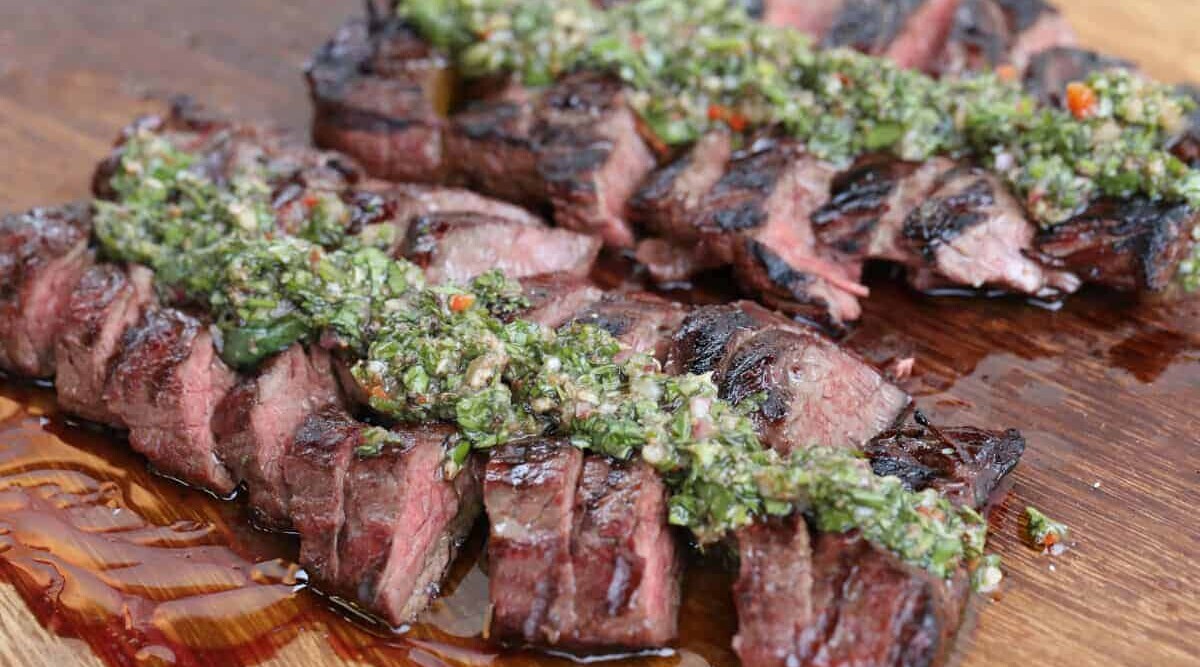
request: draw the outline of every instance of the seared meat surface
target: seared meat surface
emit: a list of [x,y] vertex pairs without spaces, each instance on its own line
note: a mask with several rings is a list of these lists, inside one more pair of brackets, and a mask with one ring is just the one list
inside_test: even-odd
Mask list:
[[630,352],[649,354],[661,361],[665,361],[673,334],[688,312],[679,304],[645,293],[622,294],[612,293],[606,295],[575,315],[572,321],[596,326],[605,330],[618,340],[626,352],[619,354],[619,358]]
[[952,23],[958,0],[846,0],[821,40],[825,46],[848,46],[872,55],[886,56],[903,67],[917,69],[929,69],[944,45]]
[[1073,46],[1076,38],[1073,30],[1058,10],[1043,0],[962,0],[956,10],[948,41],[938,64],[938,71],[944,75],[986,70],[1009,64],[1018,71],[1024,71],[1035,55],[1053,48]]

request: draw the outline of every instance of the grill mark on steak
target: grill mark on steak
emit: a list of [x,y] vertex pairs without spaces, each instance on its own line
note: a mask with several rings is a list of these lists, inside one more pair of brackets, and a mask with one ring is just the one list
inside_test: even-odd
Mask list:
[[730,344],[739,333],[758,329],[769,324],[784,326],[793,325],[790,320],[753,302],[740,301],[730,304],[702,306],[694,309],[681,323],[672,338],[670,350],[664,368],[670,374],[690,373],[700,375],[714,371],[725,356]]
[[905,68],[927,69],[946,42],[958,0],[847,0],[824,35],[823,44],[828,47],[848,46],[869,54],[886,56]]
[[1049,267],[1079,274],[1085,280],[1124,290],[1163,291],[1171,284],[1180,263],[1187,255],[1192,244],[1192,231],[1196,225],[1197,215],[1187,205],[1152,202],[1140,198],[1129,200],[1102,199],[1093,203],[1081,214],[1065,222],[1039,231],[1035,241],[1037,256]]
[[521,281],[525,296],[529,302],[529,308],[517,315],[522,319],[550,328],[557,328],[568,321],[588,305],[601,299],[605,295],[601,290],[582,278],[571,275],[546,274],[525,279]]
[[450,64],[396,18],[385,21],[352,20],[341,26],[333,38],[317,52],[305,71],[315,111],[313,137],[318,146],[344,151],[355,156],[372,176],[404,181],[437,182],[447,173],[442,144],[443,118],[450,104]]
[[13,214],[0,217],[0,370],[31,378],[51,378],[55,371],[55,340],[74,288],[93,259],[86,244],[91,228],[90,210],[86,204],[72,204],[55,208],[37,208],[22,214]]
[[95,422],[119,428],[126,426],[103,400],[103,393],[111,367],[120,351],[120,345],[125,331],[138,322],[146,309],[155,303],[152,285],[153,274],[148,268],[135,265],[127,267],[111,264],[99,264],[88,269],[70,296],[55,347],[57,401],[65,411]]
[[414,620],[437,593],[448,568],[480,512],[478,473],[471,462],[451,480],[443,477],[444,444],[456,431],[445,425],[419,425],[392,430],[400,442],[385,443],[378,455],[352,455],[345,481],[344,522],[338,542],[338,578],[333,588],[396,627]]
[[565,77],[544,93],[536,111],[536,122],[532,131],[538,150],[538,172],[544,182],[557,224],[573,230],[600,235],[608,246],[629,247],[633,245],[633,234],[625,218],[626,205],[644,176],[655,167],[654,157],[639,135],[635,114],[627,105],[621,82],[606,75],[583,73]]
[[769,325],[761,329],[739,331],[728,345],[726,355],[714,371],[720,397],[737,405],[748,399],[760,401],[750,415],[764,444],[785,454],[797,448],[817,445],[836,447],[858,447],[879,432],[893,424],[909,404],[909,397],[857,356],[810,330],[794,326]]
[[564,229],[550,228],[538,222],[527,224],[509,219],[472,213],[433,213],[418,217],[409,228],[406,243],[406,257],[424,269],[431,283],[454,282],[461,284],[488,270],[502,270],[509,278],[518,279],[545,273],[563,273],[582,277],[589,273],[600,250],[601,243],[598,238]]
[[528,643],[554,645],[559,641],[561,620],[552,608],[560,588],[571,587],[571,555],[570,548],[577,484],[582,473],[583,457],[581,451],[565,442],[546,439],[530,439],[506,444],[493,450],[484,472],[484,502],[491,525],[488,546],[489,570],[489,597],[492,607],[488,636]]
[[144,455],[156,469],[172,477],[222,496],[232,494],[236,485],[230,472],[217,458],[215,441],[210,425],[216,407],[235,382],[235,374],[217,357],[208,328],[196,318],[174,309],[153,309],[146,312],[139,323],[127,330],[122,339],[122,350],[111,371],[103,394],[108,406],[130,429],[129,441],[134,450]]
[[235,481],[246,485],[249,503],[259,524],[271,528],[282,529],[290,526],[289,498],[284,479],[284,459],[298,430],[309,415],[327,406],[341,406],[342,400],[329,353],[316,347],[309,349],[297,343],[266,361],[251,375],[243,376],[221,402],[212,421],[218,456],[230,471]]
[[477,100],[452,116],[446,137],[447,155],[456,177],[472,188],[489,195],[535,208],[542,208],[547,198],[546,187],[538,171],[538,150],[533,137],[534,114],[533,105],[527,100]]

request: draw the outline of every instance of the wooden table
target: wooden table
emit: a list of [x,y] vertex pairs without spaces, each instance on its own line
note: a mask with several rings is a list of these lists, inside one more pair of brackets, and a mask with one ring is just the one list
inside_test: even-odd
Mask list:
[[[910,388],[937,421],[1023,429],[1030,446],[995,525],[994,547],[1005,559],[1008,580],[1000,600],[982,602],[976,629],[962,639],[954,661],[964,665],[1198,665],[1200,660],[1200,415],[1200,307],[1136,305],[1104,292],[1085,293],[1056,314],[1007,300],[931,299],[883,282],[877,282],[864,321],[849,343],[874,358],[915,352],[918,373]],[[103,155],[118,128],[139,112],[154,110],[172,93],[185,92],[239,117],[266,118],[303,131],[309,111],[299,72],[308,54],[359,2],[216,0],[201,2],[56,0],[52,2],[0,1],[0,212],[85,197],[92,165]],[[1088,45],[1140,61],[1148,71],[1167,80],[1200,80],[1200,3],[1193,0],[1061,0]],[[88,647],[42,629],[10,588],[0,586],[0,664],[93,664]],[[1026,504],[1034,504],[1071,525],[1078,543],[1062,557],[1049,558],[1019,544],[1018,516]],[[300,665],[333,658],[306,635],[273,655],[275,664]]]

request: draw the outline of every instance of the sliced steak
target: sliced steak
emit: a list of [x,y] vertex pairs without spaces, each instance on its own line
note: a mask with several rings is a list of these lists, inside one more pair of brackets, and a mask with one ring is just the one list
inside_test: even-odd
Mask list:
[[346,474],[355,449],[362,445],[365,425],[355,420],[342,408],[331,404],[305,417],[285,451],[282,468],[292,527],[300,537],[300,563],[319,588],[338,580],[339,565],[338,554],[340,533],[345,522],[344,499]]
[[574,275],[547,274],[524,279],[521,283],[530,307],[520,314],[520,318],[552,329],[561,326],[590,304],[601,299],[604,294],[601,290],[586,280]]
[[1025,440],[1014,428],[1000,433],[969,427],[937,428],[927,424],[887,431],[874,438],[863,448],[875,473],[884,476],[895,476],[901,479],[906,487],[915,490],[932,488],[955,504],[977,508],[984,508],[1001,480],[1014,469],[1025,449]]
[[471,463],[452,479],[444,477],[445,444],[456,432],[448,426],[431,425],[400,428],[391,433],[396,440],[384,443],[378,454],[358,453],[352,457],[345,484],[345,522],[338,542],[338,591],[394,627],[413,621],[438,592],[445,574],[481,510],[478,472]]
[[921,255],[924,261],[924,268],[909,277],[917,289],[936,289],[946,285],[981,289],[986,287],[1045,298],[1055,297],[1075,292],[1081,284],[1078,277],[1072,273],[1045,268],[1027,256],[1032,249],[1035,230],[1020,205],[994,176],[969,167],[962,167],[942,174],[928,200],[909,214],[904,224],[904,235],[913,250]]
[[732,155],[732,140],[728,133],[718,131],[705,134],[683,157],[651,174],[630,201],[630,217],[640,230],[654,237],[639,242],[636,255],[639,261],[647,267],[652,277],[659,283],[685,280],[704,269],[722,265],[719,253],[712,252],[705,244],[706,237],[697,227],[702,199],[720,179]]
[[796,658],[796,637],[812,620],[814,615],[812,593],[813,581],[810,536],[803,516],[793,515],[789,517],[761,520],[737,531],[735,536],[739,560],[738,576],[733,589],[733,597],[738,620],[738,631],[731,644],[742,664],[766,667],[800,665]]
[[447,170],[442,137],[444,118],[450,104],[451,70],[448,61],[394,17],[386,20],[352,20],[341,27],[330,41],[318,50],[305,71],[314,108],[313,140],[319,146],[344,152],[357,159],[372,176],[400,181],[441,182]]
[[703,198],[697,224],[707,251],[724,263],[732,263],[741,290],[778,308],[838,324],[856,319],[861,312],[857,297],[866,295],[866,289],[856,282],[856,268],[847,268],[819,254],[809,216],[827,199],[835,169],[805,153],[799,145],[790,141],[765,141],[730,162],[725,173]]
[[120,350],[120,345],[125,331],[137,323],[144,312],[155,300],[152,284],[153,274],[148,268],[134,265],[127,268],[113,264],[99,264],[88,269],[72,293],[64,315],[55,350],[57,372],[55,385],[59,405],[67,412],[103,424],[121,428],[125,425],[103,400],[103,393],[111,367]]
[[1074,32],[1065,19],[1053,6],[1043,0],[962,0],[956,11],[948,42],[940,58],[939,71],[942,75],[987,70],[1003,65],[1012,65],[1018,71],[1024,71],[1034,55],[1052,48],[1074,45],[1076,40]]
[[1081,214],[1067,221],[1039,231],[1035,243],[1038,257],[1054,270],[1067,271],[1078,275],[1087,282],[1103,284],[1117,289],[1159,291],[1166,289],[1174,277],[1180,263],[1190,252],[1197,215],[1185,204],[1169,204],[1138,199],[1125,200],[1102,199],[1093,203]]
[[0,216],[0,370],[30,378],[51,378],[55,372],[55,340],[68,307],[72,292],[92,260],[87,244],[91,226],[90,212],[87,204],[73,204],[51,209],[34,209],[25,213]]
[[488,547],[490,616],[489,636],[519,642],[548,645],[558,644],[564,620],[554,606],[561,587],[570,592],[575,583],[569,579],[572,572],[571,547],[576,490],[582,472],[583,456],[580,450],[563,441],[533,439],[506,444],[492,451],[484,476],[484,502],[490,523]]
[[607,245],[630,248],[633,244],[633,233],[626,219],[626,204],[642,180],[655,166],[654,156],[639,135],[636,116],[626,103],[623,87],[619,81],[605,75],[585,73],[565,77],[543,94],[537,109],[533,137],[538,149],[538,172],[544,182],[557,224],[572,230],[599,235]]
[[559,588],[559,599],[553,607],[564,625],[558,645],[579,648],[647,648],[663,646],[677,637],[681,565],[675,538],[667,522],[667,490],[656,472],[646,462],[619,463],[602,456],[587,456],[576,494],[571,552],[573,588]]
[[955,166],[953,162],[942,158],[934,158],[922,163],[904,161],[886,155],[872,154],[861,158],[834,179],[829,201],[811,216],[818,241],[844,262],[852,263],[870,259],[885,260],[910,265],[918,262],[919,258],[908,246],[903,236],[903,227],[906,218],[933,190],[939,176]]
[[574,316],[572,321],[597,326],[612,334],[621,344],[623,349],[617,359],[623,358],[631,353],[646,353],[662,361],[666,360],[674,332],[688,313],[682,305],[650,294],[642,293],[621,294],[613,293],[605,296]]
[[527,225],[545,224],[542,218],[524,208],[465,189],[453,187],[374,182],[367,185],[366,190],[383,196],[388,205],[394,207],[394,218],[407,224],[423,215],[445,213],[467,213],[504,219]]
[[847,0],[823,36],[823,45],[851,47],[868,54],[888,57],[902,67],[916,69],[929,69],[943,48],[949,34],[958,0]]
[[491,196],[540,209],[546,202],[546,188],[538,169],[538,154],[533,135],[534,117],[533,105],[529,100],[489,99],[471,103],[452,116],[446,137],[446,151],[455,177],[473,189]]
[[252,375],[244,376],[220,403],[212,424],[217,443],[217,453],[236,481],[247,486],[249,503],[261,525],[273,528],[285,528],[290,525],[289,498],[284,480],[284,458],[298,429],[309,415],[326,406],[342,404],[340,391],[328,352],[316,347],[308,349],[297,343],[261,364]]
[[715,371],[727,353],[730,344],[739,334],[759,329],[767,325],[788,326],[793,324],[790,320],[753,302],[739,301],[731,304],[709,305],[694,308],[680,324],[673,336],[665,365],[666,372],[673,374],[691,373],[699,375]]
[[750,414],[764,444],[783,453],[811,446],[860,447],[873,436],[892,425],[909,404],[909,397],[859,357],[810,330],[790,326],[770,325],[758,330],[739,333],[728,346],[726,355],[714,372],[721,397],[737,405],[748,399],[760,402]]
[[1071,82],[1083,80],[1093,72],[1111,69],[1135,69],[1134,65],[1129,61],[1105,55],[1092,51],[1070,47],[1058,47],[1043,51],[1032,56],[1024,78],[1024,88],[1041,103],[1048,106],[1063,106],[1066,87]]
[[104,391],[104,399],[113,413],[128,426],[130,445],[146,457],[158,471],[221,496],[231,494],[237,486],[234,478],[217,456],[211,421],[218,404],[235,384],[236,376],[217,356],[207,326],[195,318],[175,309],[151,309],[123,335],[122,350],[114,364]]
[[461,284],[486,271],[496,269],[503,271],[509,278],[518,279],[545,273],[562,273],[584,277],[589,273],[600,250],[601,242],[598,238],[565,229],[547,227],[539,222],[528,224],[505,218],[469,213],[436,213],[418,217],[408,229],[405,256],[424,269],[427,277],[431,283],[453,282]]

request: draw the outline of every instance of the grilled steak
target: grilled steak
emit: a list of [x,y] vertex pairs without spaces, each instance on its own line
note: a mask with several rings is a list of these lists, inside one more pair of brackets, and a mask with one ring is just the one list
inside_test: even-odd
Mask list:
[[351,20],[339,29],[333,38],[317,52],[305,71],[315,111],[313,138],[318,146],[343,151],[355,157],[372,176],[402,181],[439,182],[444,178],[447,168],[442,139],[444,116],[450,104],[451,74],[448,62],[395,18],[383,20]]
[[559,588],[560,597],[554,606],[561,622],[569,619],[557,644],[582,648],[624,647],[635,648],[664,646],[676,637],[680,590],[680,564],[675,539],[667,523],[667,491],[656,472],[645,462],[619,463],[594,455],[586,457],[575,498],[574,524],[571,548],[572,588]]
[[688,313],[680,304],[645,293],[624,294],[614,293],[605,296],[577,314],[573,321],[597,326],[609,332],[621,343],[623,350],[616,358],[621,359],[629,353],[647,353],[662,361],[666,359],[673,333]]
[[1138,199],[1128,200],[1103,199],[1093,203],[1086,211],[1068,221],[1040,231],[1035,241],[1038,254],[1049,267],[1078,274],[1084,280],[1124,290],[1162,291],[1170,284],[1180,263],[1190,251],[1197,215],[1185,204],[1171,205]]
[[475,467],[470,464],[450,481],[443,474],[444,444],[455,432],[451,427],[433,425],[401,428],[392,432],[399,442],[386,442],[377,454],[360,452],[351,458],[345,484],[345,521],[338,543],[338,579],[335,589],[395,627],[412,621],[436,595],[446,571],[480,512],[479,481]]
[[74,204],[52,209],[36,209],[23,213],[0,217],[0,370],[27,377],[51,378],[55,371],[55,340],[74,288],[91,262],[87,241],[91,225],[89,209],[86,205]]
[[99,264],[88,269],[72,293],[64,314],[55,349],[57,374],[55,383],[59,405],[67,412],[102,424],[118,427],[125,426],[103,400],[103,393],[110,369],[118,353],[124,332],[139,321],[143,313],[155,300],[152,285],[153,274],[149,269],[139,266],[123,267],[111,264]]
[[114,364],[104,391],[104,398],[110,409],[130,430],[129,440],[132,448],[144,455],[156,469],[170,476],[219,495],[228,495],[234,491],[236,483],[230,472],[217,457],[215,440],[210,425],[216,407],[235,383],[236,376],[216,355],[210,333],[204,323],[176,309],[153,309],[146,312],[138,323],[125,332],[122,341],[122,350]]
[[853,354],[814,332],[793,326],[770,325],[758,330],[739,332],[728,345],[726,355],[714,372],[722,398],[736,405],[747,399],[762,401],[750,414],[764,444],[783,453],[808,446],[858,447],[879,432],[893,424],[908,405],[909,396],[884,379],[880,373]]
[[598,288],[577,276],[546,274],[525,279],[521,281],[526,296],[531,306],[519,315],[521,319],[540,324],[550,328],[556,328],[568,321],[588,305],[601,299],[604,293]]
[[752,0],[751,4],[757,4],[761,7],[751,8],[751,13],[767,24],[776,26],[796,29],[819,38],[827,33],[846,4],[848,0]]
[[1063,107],[1065,91],[1068,84],[1074,81],[1081,81],[1093,72],[1110,69],[1133,69],[1134,65],[1129,61],[1078,48],[1066,47],[1050,48],[1032,56],[1025,74],[1024,88],[1043,105]]
[[363,444],[364,425],[356,421],[340,407],[331,404],[305,417],[285,451],[282,470],[292,527],[300,537],[299,561],[314,582],[322,586],[327,582],[338,582],[339,564],[338,550],[341,532],[345,522],[344,487],[348,468],[355,449]]
[[903,232],[911,247],[924,258],[924,268],[909,278],[918,289],[935,289],[946,285],[976,288],[992,287],[1023,294],[1050,297],[1072,293],[1080,286],[1079,278],[1071,273],[1043,268],[1027,256],[1032,247],[1035,230],[1018,203],[993,176],[967,167],[949,170],[940,177],[928,200],[910,213],[905,221]]
[[851,47],[869,54],[888,57],[904,68],[929,69],[943,48],[950,30],[958,0],[846,0],[823,37],[823,45]]
[[250,505],[261,524],[275,528],[286,528],[290,523],[288,504],[289,497],[284,482],[284,456],[297,431],[308,415],[328,405],[341,405],[340,391],[331,364],[329,353],[316,347],[306,350],[302,343],[294,345],[264,362],[252,375],[244,376],[221,402],[211,424],[217,441],[217,454],[232,474],[235,481],[246,484]]
[[436,213],[418,217],[409,228],[406,243],[406,257],[424,269],[428,279],[433,283],[450,282],[462,283],[488,270],[499,269],[511,278],[518,279],[545,273],[562,273],[580,276],[588,274],[600,250],[601,243],[598,238],[564,229],[550,228],[539,222],[525,223],[506,218],[469,213]]
[[640,648],[662,646],[675,637],[679,599],[679,562],[675,541],[666,521],[666,490],[656,473],[644,463],[617,463],[600,456],[586,456],[565,442],[533,440],[507,444],[493,452],[485,473],[484,498],[492,528],[489,543],[491,618],[490,635],[516,642],[579,649],[614,647]]
[[562,588],[569,592],[572,588],[571,541],[577,485],[582,472],[583,457],[581,451],[565,442],[536,439],[506,444],[492,451],[484,476],[484,502],[491,526],[488,544],[489,574],[489,596],[492,606],[489,635],[514,641],[554,645],[562,635],[564,620],[555,604]]
[[833,180],[830,200],[811,216],[818,241],[845,262],[861,262],[866,259],[879,259],[910,265],[919,261],[919,257],[909,248],[902,234],[905,219],[932,191],[939,176],[954,167],[954,162],[940,158],[934,158],[923,163],[908,162],[884,155],[873,154],[862,157]]
[[633,234],[625,218],[627,202],[641,181],[655,166],[654,157],[639,135],[636,116],[627,105],[622,84],[614,78],[586,73],[566,77],[552,86],[540,99],[532,132],[538,151],[538,172],[543,180],[558,225],[574,230],[599,235],[608,246],[629,247],[633,245]]
[[1042,0],[962,0],[956,11],[948,42],[940,58],[939,70],[943,75],[991,69],[1009,63],[1020,71],[1025,69],[1033,56],[1049,49],[1075,45],[1075,34],[1062,15],[1052,6]]
[[799,145],[790,141],[765,141],[730,162],[725,173],[703,198],[697,226],[704,238],[705,250],[725,263],[732,263],[741,289],[784,310],[808,315],[837,324],[856,319],[861,311],[856,297],[866,295],[865,288],[855,282],[853,271],[819,255],[809,217],[827,197],[834,173],[832,167],[805,154]]
[[918,490],[933,488],[956,504],[978,508],[985,507],[1000,481],[1014,469],[1024,451],[1025,441],[1018,431],[1011,429],[1001,432],[994,432],[968,427],[940,429],[927,424],[887,431],[875,437],[864,448],[875,474],[899,477],[907,488]]
[[769,324],[784,327],[794,324],[777,313],[768,310],[752,302],[740,301],[731,304],[702,306],[694,309],[681,323],[673,336],[664,369],[669,373],[676,374],[690,373],[703,374],[715,371],[727,353],[730,344],[739,334],[759,329]]
[[[932,665],[949,649],[949,641],[957,628],[968,591],[963,571],[943,581],[907,564],[855,534],[812,534],[802,518],[764,520],[737,533],[741,565],[735,593],[740,628],[733,644],[744,665]],[[1011,471],[1025,446],[1019,432],[994,433],[966,427],[942,429],[926,426],[883,433],[866,446],[877,474],[895,474],[911,489],[937,488],[955,502],[982,509],[1003,477]]]
[[534,112],[532,103],[527,100],[501,99],[476,100],[452,116],[446,137],[446,152],[456,178],[475,190],[502,199],[533,207],[542,207],[547,197],[545,185],[538,171],[538,155],[533,136]]

